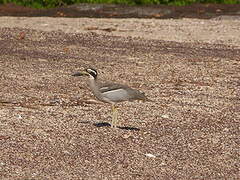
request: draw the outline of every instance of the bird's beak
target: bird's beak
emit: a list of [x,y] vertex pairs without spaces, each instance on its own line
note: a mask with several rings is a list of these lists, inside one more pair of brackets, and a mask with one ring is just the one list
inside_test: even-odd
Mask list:
[[84,72],[78,72],[71,75],[73,76],[89,76],[89,73],[82,71]]

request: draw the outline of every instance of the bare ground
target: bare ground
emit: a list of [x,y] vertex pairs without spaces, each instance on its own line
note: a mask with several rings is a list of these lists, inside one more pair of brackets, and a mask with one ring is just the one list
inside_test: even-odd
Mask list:
[[[240,77],[239,60],[240,54],[239,21],[231,19],[225,20],[200,20],[194,19],[166,20],[108,19],[20,18],[0,17],[0,23],[0,94],[0,179],[239,179],[240,157],[239,147],[240,141],[239,113]],[[73,78],[70,74],[89,66],[99,69],[101,78],[123,83],[144,91],[153,102],[140,103],[136,102],[126,102],[119,105],[121,128],[111,129],[108,124],[111,119],[109,106],[96,101],[86,87],[85,79]]]

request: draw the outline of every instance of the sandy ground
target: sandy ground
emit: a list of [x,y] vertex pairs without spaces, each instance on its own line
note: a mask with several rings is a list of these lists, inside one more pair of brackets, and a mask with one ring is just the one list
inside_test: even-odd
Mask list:
[[[240,53],[239,20],[229,18],[205,20],[189,19],[170,20],[138,19],[40,18],[11,17],[0,17],[0,144],[0,179],[7,179],[235,179],[239,179],[240,157],[239,145],[240,141],[239,113],[240,77],[239,61]],[[116,129],[111,129],[108,124],[111,120],[109,105],[96,101],[87,88],[85,78],[75,78],[70,75],[78,70],[91,66],[98,69],[100,78],[119,82],[144,91],[153,102],[140,103],[136,102],[127,102],[119,104],[119,119],[122,125]]]
[[0,17],[0,27],[16,27],[34,29],[44,31],[62,31],[66,33],[85,33],[90,31],[100,34],[127,37],[137,37],[147,39],[182,42],[201,42],[213,44],[221,44],[239,46],[240,44],[240,38],[239,34],[240,30],[240,17],[232,16],[221,16],[223,17],[214,18],[210,20],[198,19],[172,19],[168,20],[150,19],[136,19],[132,18],[128,19],[115,19],[103,18],[99,19],[91,18],[62,18],[40,17]]

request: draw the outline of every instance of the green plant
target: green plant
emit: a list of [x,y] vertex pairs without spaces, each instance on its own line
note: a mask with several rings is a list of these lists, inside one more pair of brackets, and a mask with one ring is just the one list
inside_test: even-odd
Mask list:
[[4,4],[7,3],[14,3],[20,5],[32,7],[37,8],[51,8],[64,5],[67,5],[79,3],[111,3],[118,4],[137,5],[143,5],[156,4],[175,5],[181,6],[184,5],[188,5],[194,3],[213,3],[232,4],[239,4],[240,0],[0,0],[0,3]]

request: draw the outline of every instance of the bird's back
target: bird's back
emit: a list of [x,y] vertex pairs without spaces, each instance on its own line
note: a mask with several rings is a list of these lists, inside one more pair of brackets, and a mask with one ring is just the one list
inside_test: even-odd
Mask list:
[[129,87],[125,85],[113,83],[106,83],[102,84],[100,83],[98,84],[99,88],[100,93],[101,91],[102,97],[103,98],[107,99],[110,101],[115,102],[128,101],[141,100],[145,101],[147,99],[145,95],[141,92],[135,89]]

